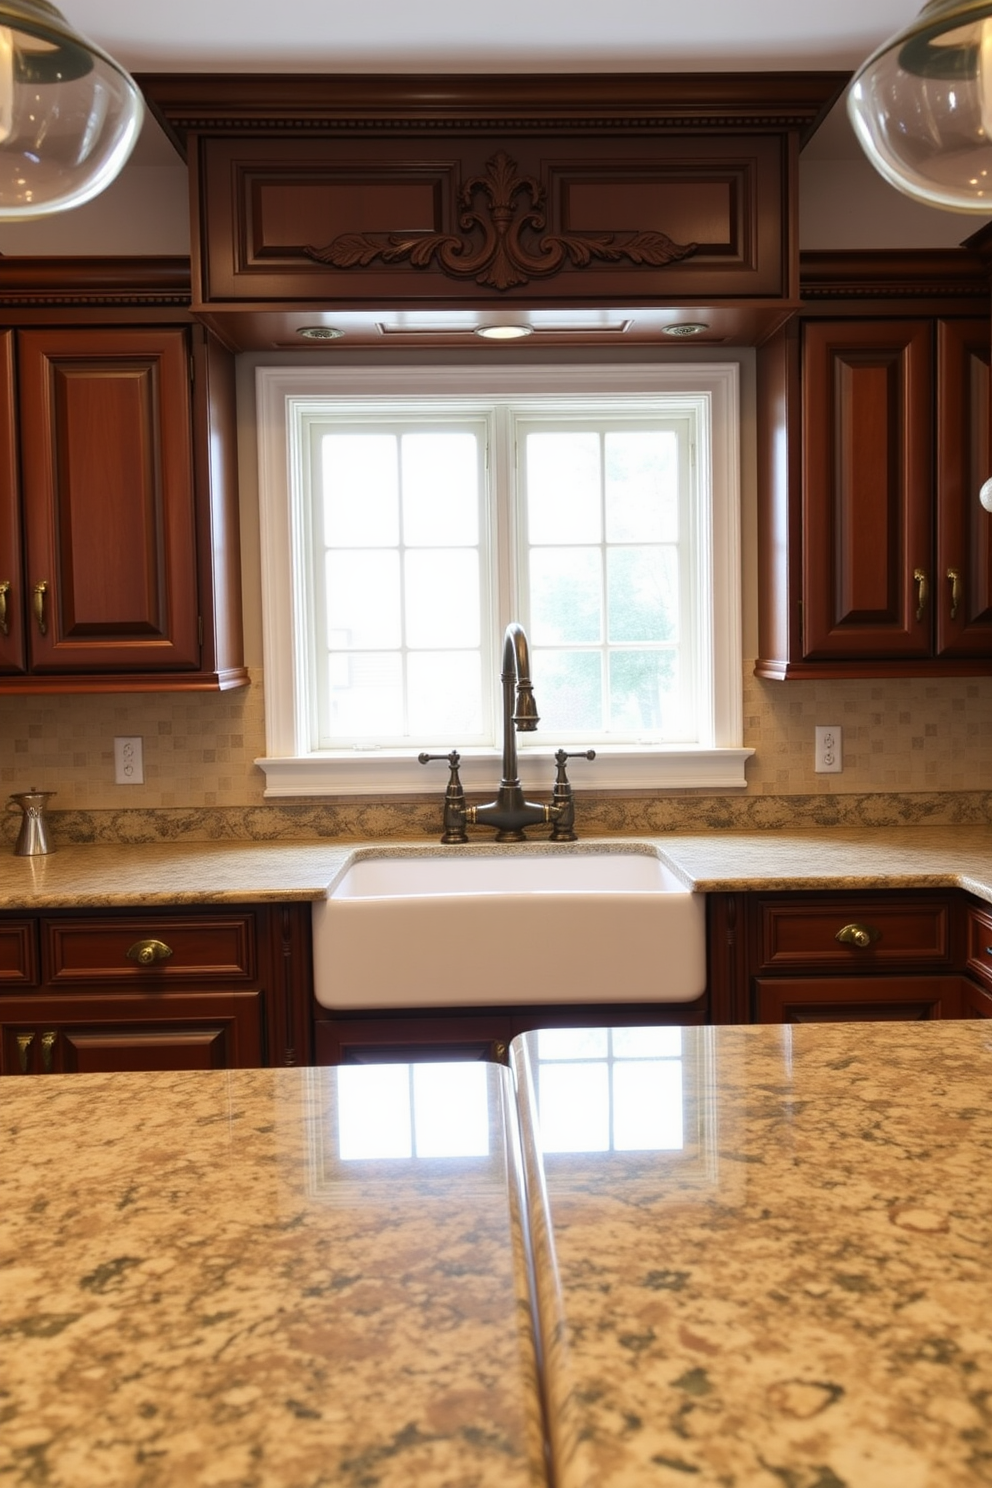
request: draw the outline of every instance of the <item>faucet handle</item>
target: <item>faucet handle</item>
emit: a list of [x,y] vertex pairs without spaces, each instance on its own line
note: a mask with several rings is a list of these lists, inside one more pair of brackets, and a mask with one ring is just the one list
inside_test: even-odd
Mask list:
[[450,771],[448,784],[445,792],[443,817],[444,833],[440,841],[445,844],[467,843],[468,839],[465,829],[466,815],[465,795],[459,775],[460,753],[454,749],[446,754],[432,754],[422,751],[418,756],[418,762],[423,765],[434,761],[443,760],[448,764]]
[[570,841],[576,840],[576,834],[574,830],[574,800],[572,788],[566,773],[566,763],[569,758],[595,759],[596,751],[592,749],[584,751],[569,752],[560,748],[554,755],[557,769],[552,796],[552,808],[554,826],[549,840],[553,842]]

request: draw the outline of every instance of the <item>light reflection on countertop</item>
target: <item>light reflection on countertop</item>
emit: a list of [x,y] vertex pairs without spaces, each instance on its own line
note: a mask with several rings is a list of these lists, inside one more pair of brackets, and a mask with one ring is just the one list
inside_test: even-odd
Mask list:
[[[402,1161],[342,1156],[338,1073],[329,1069],[56,1076],[0,1080],[0,1178],[5,1198],[0,1219],[3,1429],[0,1433],[0,1481],[18,1488],[43,1482],[47,1488],[291,1488],[452,1488],[534,1488],[544,1483],[542,1433],[512,1143],[505,1140],[512,1098],[506,1069],[477,1064],[467,1093],[447,1079],[444,1116],[451,1131],[472,1132],[475,1152],[446,1159],[437,1110],[423,1113],[425,1148]],[[344,1071],[352,1091],[377,1084],[378,1069]]]
[[[683,1149],[620,1150],[617,1144],[567,1155],[542,1147],[548,1067],[540,1033],[524,1035],[512,1044],[524,1134],[551,1438],[559,1488],[645,1488],[687,1482],[719,1488],[969,1488],[992,1481],[992,1271],[992,1026],[979,1022],[686,1028],[680,1031],[686,1141]],[[573,1102],[598,1101],[604,1073],[593,1058],[573,1081]],[[604,1053],[612,1081],[623,1083],[623,1064]]]

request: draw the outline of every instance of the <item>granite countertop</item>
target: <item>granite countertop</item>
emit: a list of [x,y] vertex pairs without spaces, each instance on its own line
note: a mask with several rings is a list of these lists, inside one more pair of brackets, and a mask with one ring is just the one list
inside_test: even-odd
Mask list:
[[[375,1084],[381,1070],[292,1070],[51,1076],[0,1080],[0,1337],[0,1482],[19,1488],[413,1488],[534,1488],[543,1483],[543,1439],[514,1169],[505,1162],[503,1129],[512,1100],[507,1069],[468,1066],[482,1090],[483,1127],[480,1139],[476,1089],[471,1120],[460,1119],[458,1095],[450,1099],[445,1119],[473,1129],[480,1157],[344,1159],[357,1120],[372,1132],[388,1101]],[[417,1128],[420,1150],[438,1137],[426,1117]],[[367,1096],[364,1113],[355,1107],[355,1076]]]
[[353,855],[392,852],[450,855],[456,854],[656,850],[690,887],[702,891],[934,887],[961,887],[992,903],[992,826],[844,827],[797,830],[677,832],[654,837],[591,837],[556,847],[540,841],[496,847],[488,840],[461,847],[443,847],[436,841],[242,841],[60,846],[46,857],[16,858],[11,851],[0,855],[0,909],[321,900]]
[[[535,1212],[532,1220],[556,1488],[935,1488],[969,1488],[992,1483],[992,1109],[992,1026],[985,1022],[723,1027],[675,1030],[681,1051],[621,1040],[611,1061],[589,1034],[532,1034],[514,1042],[525,1131],[537,1124],[537,1094],[549,1152],[525,1141]],[[673,1126],[671,1105],[682,1112],[682,1131]]]
[[[480,1121],[467,1086],[433,1114],[404,1088],[394,1109],[416,1110],[418,1155],[411,1158],[407,1119],[379,1121],[408,1066],[5,1079],[1,1084],[0,1480],[14,1488],[411,1488],[541,1488],[547,1439],[555,1488],[968,1488],[992,1483],[992,1272],[992,1026],[976,1022],[553,1031],[513,1041],[514,1073],[478,1064],[446,1067],[448,1079],[481,1082],[488,1106]],[[420,1067],[429,1089],[440,1079],[437,1067]]]

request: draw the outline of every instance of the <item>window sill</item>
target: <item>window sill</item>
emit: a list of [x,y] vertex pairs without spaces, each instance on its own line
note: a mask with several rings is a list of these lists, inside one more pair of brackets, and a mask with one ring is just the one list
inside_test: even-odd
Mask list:
[[[420,767],[414,752],[378,750],[288,757],[264,757],[254,761],[266,776],[265,798],[403,794],[433,795],[442,793],[448,780],[443,759],[430,768]],[[610,746],[598,750],[595,762],[575,761],[569,776],[575,790],[615,791],[697,789],[721,791],[746,787],[745,763],[755,751],[745,748],[635,750]],[[500,756],[493,750],[467,750],[461,754],[460,776],[467,792],[494,792],[500,779]],[[525,790],[550,792],[555,772],[552,748],[545,751],[529,751],[518,760],[521,780]]]

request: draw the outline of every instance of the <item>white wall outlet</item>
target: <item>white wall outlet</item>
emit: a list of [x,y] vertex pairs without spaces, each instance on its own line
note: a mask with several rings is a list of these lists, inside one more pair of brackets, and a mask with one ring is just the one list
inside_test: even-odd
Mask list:
[[144,783],[143,768],[143,743],[142,736],[114,737],[115,783],[120,784],[140,784]]
[[843,753],[842,728],[838,726],[815,726],[815,773],[840,773],[843,768]]

